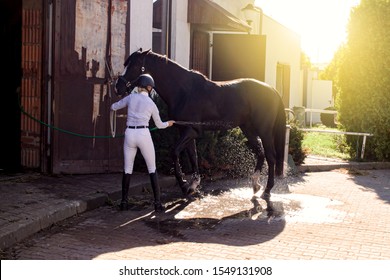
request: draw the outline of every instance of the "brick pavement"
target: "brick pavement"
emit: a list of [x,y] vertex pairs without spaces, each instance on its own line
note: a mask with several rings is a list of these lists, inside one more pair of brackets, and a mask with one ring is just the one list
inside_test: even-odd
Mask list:
[[[49,227],[56,223],[89,210],[111,203],[120,198],[120,194],[121,174],[60,175],[43,175],[36,173],[27,173],[23,174],[17,174],[10,176],[0,176],[0,250],[7,248],[41,230]],[[131,187],[133,192],[140,193],[144,190],[148,190],[149,186],[149,176],[146,174],[135,174],[132,179]],[[174,184],[174,179],[170,177],[161,177],[161,186]]]
[[[277,192],[271,197],[278,215],[270,220],[264,211],[257,214],[251,201],[251,189],[246,180],[228,181],[203,185],[204,196],[200,199],[189,201],[181,198],[173,187],[164,188],[165,200],[170,202],[167,213],[156,216],[150,212],[151,208],[142,203],[149,198],[140,193],[136,196],[139,209],[125,212],[118,212],[116,208],[109,205],[79,214],[73,218],[56,225],[29,238],[6,251],[6,258],[21,259],[135,259],[143,260],[152,259],[216,260],[221,259],[241,259],[310,260],[322,259],[339,260],[390,260],[390,170],[352,170],[340,169],[336,171],[303,174],[288,179],[289,192]],[[264,201],[260,200],[261,206],[265,209]]]

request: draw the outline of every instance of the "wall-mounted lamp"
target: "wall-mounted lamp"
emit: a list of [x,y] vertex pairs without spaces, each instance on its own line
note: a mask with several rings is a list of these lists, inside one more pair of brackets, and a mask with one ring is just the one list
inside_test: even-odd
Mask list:
[[248,25],[252,26],[251,25],[254,20],[261,12],[261,10],[257,8],[252,4],[248,4],[248,5],[241,9],[241,10],[244,14],[244,16],[248,24]]

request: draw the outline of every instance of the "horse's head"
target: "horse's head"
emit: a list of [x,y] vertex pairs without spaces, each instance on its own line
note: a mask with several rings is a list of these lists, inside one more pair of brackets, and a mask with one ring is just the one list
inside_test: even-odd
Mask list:
[[136,81],[137,77],[145,71],[145,58],[147,54],[148,54],[150,50],[144,51],[141,49],[130,55],[127,59],[124,64],[125,68],[122,74],[118,76],[115,86],[116,94],[120,96],[124,95],[128,92],[135,86],[134,84]]

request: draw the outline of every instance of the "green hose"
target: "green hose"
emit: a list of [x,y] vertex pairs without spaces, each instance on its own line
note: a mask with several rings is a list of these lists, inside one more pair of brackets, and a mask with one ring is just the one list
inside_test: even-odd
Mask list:
[[[124,137],[124,135],[119,135],[111,136],[113,135],[107,136],[98,136],[86,135],[73,132],[63,129],[57,127],[46,123],[38,119],[37,119],[25,111],[23,107],[21,106],[20,97],[19,95],[19,107],[22,113],[24,114],[33,120],[45,126],[58,131],[75,136],[79,137],[88,138],[102,139],[113,138]],[[148,129],[151,131],[157,130],[158,128],[156,127]]]

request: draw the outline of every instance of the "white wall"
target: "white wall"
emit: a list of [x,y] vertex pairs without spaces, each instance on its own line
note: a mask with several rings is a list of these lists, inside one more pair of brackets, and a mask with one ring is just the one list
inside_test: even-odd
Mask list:
[[172,0],[172,34],[171,38],[172,42],[171,47],[171,58],[178,63],[184,67],[189,68],[190,46],[190,25],[187,21],[188,0]]
[[[107,17],[108,3],[103,1],[98,1],[81,0],[76,1],[75,14],[75,19],[76,23],[74,49],[78,54],[81,61],[84,48],[86,51],[86,62],[92,65],[92,61],[96,61],[103,66],[105,65],[105,61],[107,33]],[[111,27],[111,59],[115,74],[116,73],[123,70],[123,65],[125,53],[126,24],[127,16],[127,2],[119,0],[115,0],[111,2],[113,6],[112,12]],[[96,77],[102,78],[106,77],[105,67],[99,67]],[[86,69],[85,77],[91,77],[92,73],[91,69]]]
[[290,66],[290,107],[298,106],[302,106],[302,91],[300,85],[300,61],[301,53],[300,36],[286,27],[282,25],[266,15],[263,15],[262,30],[262,34],[266,36],[266,59],[265,82],[274,87],[276,87],[276,81],[277,65],[278,63],[285,64]]
[[111,30],[111,61],[113,69],[114,74],[123,72],[123,65],[124,61],[126,55],[124,45],[125,47],[126,33],[126,20],[129,15],[127,15],[127,9],[128,11],[127,2],[122,1],[118,0],[113,1],[116,5],[112,15]]
[[[332,95],[332,81],[322,80],[316,80],[317,73],[312,71],[308,72],[307,87],[307,103],[306,108],[313,109],[324,109],[331,106],[334,106]],[[313,123],[317,123],[321,122],[320,113],[312,113],[312,119]],[[309,113],[306,113],[307,121],[309,120]]]
[[[265,82],[276,88],[276,82],[277,64],[279,63],[291,66],[290,67],[290,107],[297,106],[302,106],[303,97],[302,92],[300,63],[301,51],[300,36],[294,32],[266,15],[260,17],[260,13],[257,21],[253,21],[254,28],[251,34],[258,34],[260,31],[260,19],[262,19],[261,29],[262,35],[266,35],[266,51]],[[172,59],[185,67],[189,68],[190,40],[190,25],[187,21],[187,14],[188,0],[172,0]],[[211,0],[244,21],[246,20],[241,9],[250,3],[254,5],[254,0]]]
[[[253,30],[252,28],[251,34],[257,34],[266,35],[266,45],[265,82],[274,87],[276,87],[276,82],[277,64],[279,63],[291,66],[290,67],[290,107],[297,106],[302,106],[303,97],[301,83],[300,56],[301,58],[301,39],[299,35],[268,16],[263,14],[261,17],[259,12],[258,17],[254,18],[252,24]],[[243,8],[248,4],[255,4],[255,0],[237,0],[233,1],[229,0],[212,0],[237,17],[245,21],[244,14],[241,10]]]
[[145,50],[152,48],[152,40],[153,10],[153,0],[144,1],[146,0],[130,0],[130,48],[130,54],[135,51],[141,48]]
[[318,109],[324,109],[333,105],[332,94],[332,81],[326,80],[313,80],[312,83],[312,101],[311,108]]

